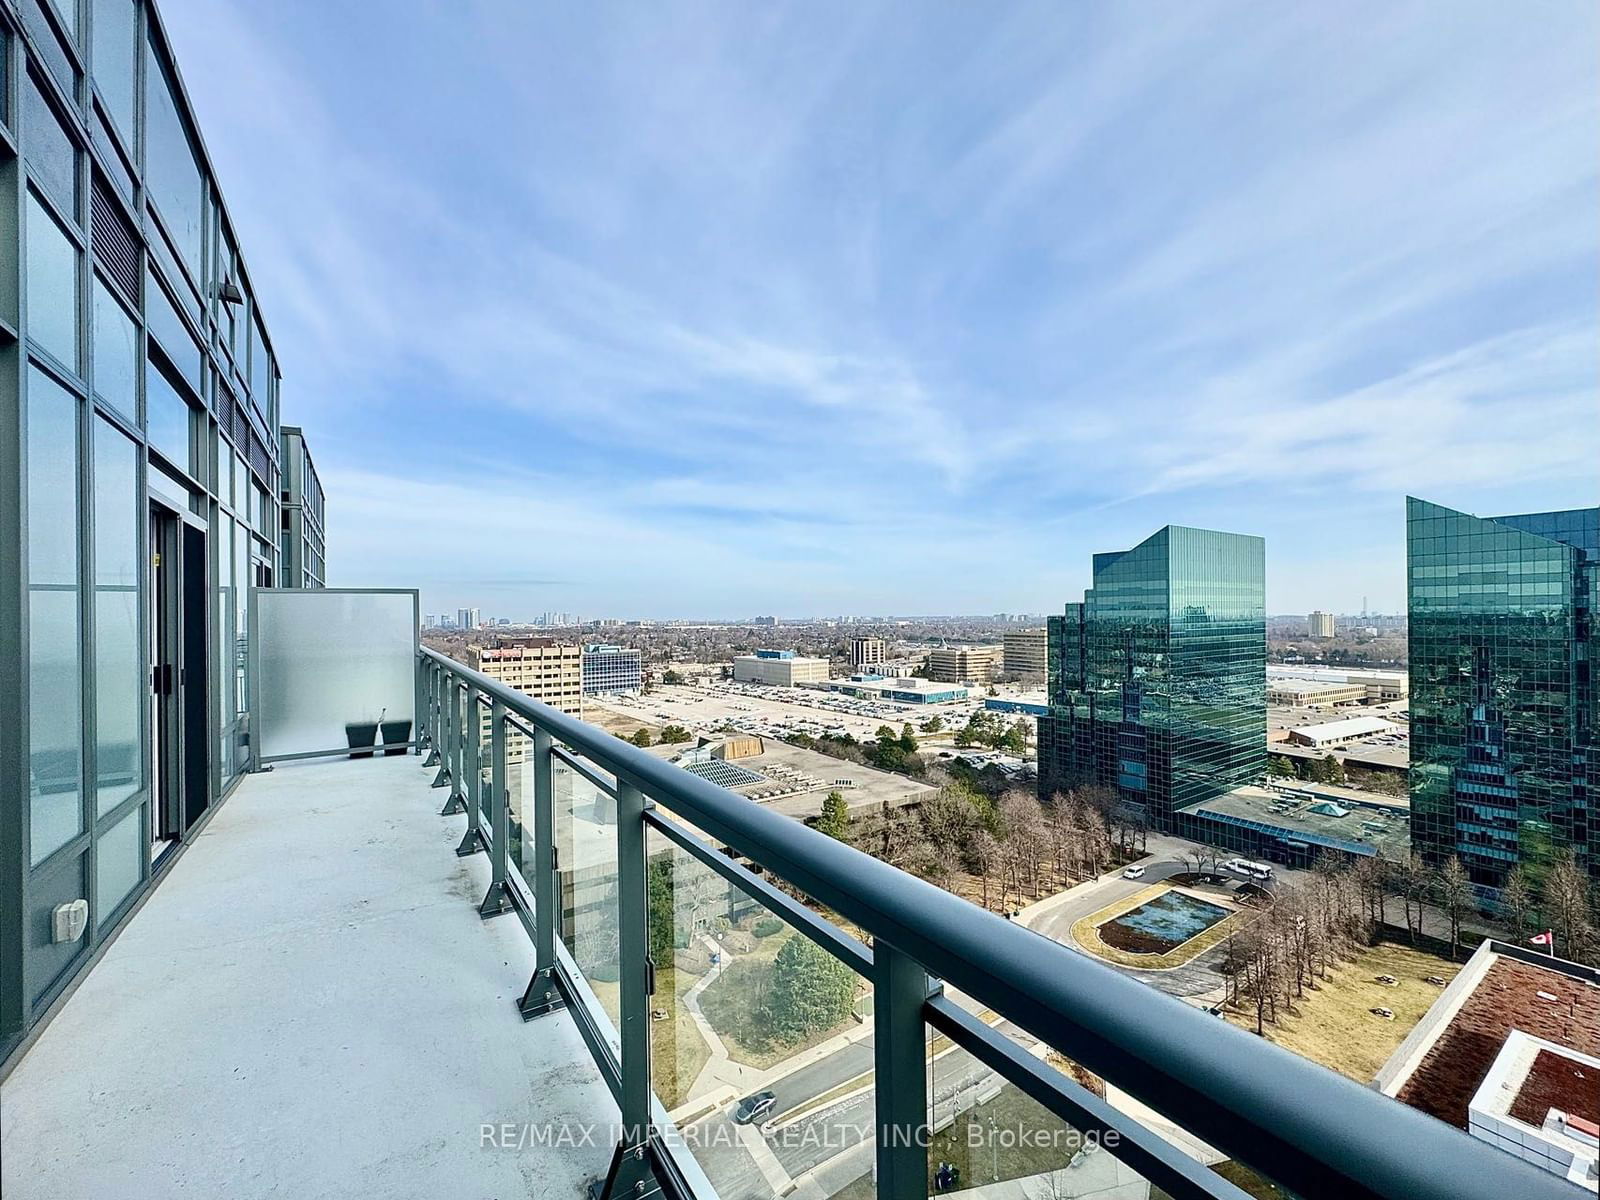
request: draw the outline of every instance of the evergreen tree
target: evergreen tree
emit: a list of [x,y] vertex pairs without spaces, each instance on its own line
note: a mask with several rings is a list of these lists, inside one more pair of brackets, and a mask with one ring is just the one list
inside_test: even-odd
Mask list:
[[803,935],[795,935],[786,941],[774,961],[769,999],[770,1027],[778,1040],[791,1043],[836,1026],[848,1016],[854,999],[856,980],[851,970]]
[[849,842],[851,817],[848,806],[842,794],[836,790],[829,792],[823,803],[816,827],[820,831],[840,841]]

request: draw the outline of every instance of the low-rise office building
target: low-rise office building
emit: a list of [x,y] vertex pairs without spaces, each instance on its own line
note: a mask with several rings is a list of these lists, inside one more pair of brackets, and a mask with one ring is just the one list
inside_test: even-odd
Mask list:
[[1002,668],[1004,649],[1000,646],[938,647],[930,651],[927,670],[929,678],[936,681],[954,683],[977,682],[988,683]]
[[843,693],[859,698],[911,704],[936,704],[968,700],[970,693],[965,686],[941,683],[912,677],[884,677],[871,674],[857,674],[848,679],[826,681],[819,685],[827,690]]
[[1336,683],[1364,687],[1366,703],[1386,703],[1404,700],[1409,696],[1409,676],[1405,671],[1368,668],[1338,668],[1293,664],[1269,664],[1267,668],[1269,687],[1272,683],[1295,680]]
[[1486,939],[1372,1081],[1376,1089],[1593,1193],[1600,1182],[1600,1084],[1600,1008],[1593,1000],[1600,985],[1600,971],[1520,947]]
[[582,689],[583,695],[604,695],[641,691],[643,678],[642,650],[610,644],[590,644],[583,647],[581,665]]
[[748,655],[736,656],[733,661],[733,679],[737,682],[756,683],[777,686],[796,686],[803,683],[825,682],[829,677],[829,663],[826,659],[796,655],[795,651],[763,649]]
[[1404,732],[1402,727],[1377,717],[1363,716],[1289,729],[1289,742],[1314,748],[1329,748],[1367,739],[1379,735]]
[[1006,631],[1003,640],[1003,670],[1009,674],[1031,674],[1043,677],[1047,670],[1047,630],[1043,628]]
[[1366,703],[1369,689],[1363,684],[1292,678],[1285,679],[1269,678],[1267,689],[1268,704],[1273,706],[1303,708],[1340,706]]

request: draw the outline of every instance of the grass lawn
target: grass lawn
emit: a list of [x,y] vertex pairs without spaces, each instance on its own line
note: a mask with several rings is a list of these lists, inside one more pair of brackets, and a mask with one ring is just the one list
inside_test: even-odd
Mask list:
[[[1299,1013],[1288,1014],[1280,1003],[1278,1025],[1264,1024],[1266,1038],[1366,1085],[1444,989],[1424,981],[1431,975],[1450,981],[1462,966],[1407,946],[1385,942],[1363,950],[1357,958],[1333,970],[1331,978],[1298,1002]],[[1229,1014],[1229,1019],[1253,1032],[1255,1025],[1254,1006],[1246,999],[1247,1011]],[[1383,1020],[1368,1011],[1375,1006],[1392,1009],[1395,1020]],[[1399,983],[1392,987],[1375,982],[1376,975],[1393,975]]]
[[[957,1115],[951,1124],[932,1135],[928,1150],[929,1191],[931,1195],[933,1175],[940,1161],[952,1163],[959,1171],[962,1190],[993,1182],[997,1165],[999,1181],[1028,1177],[1065,1168],[1078,1145],[1079,1135],[1057,1117],[1008,1083],[993,1099]],[[994,1134],[990,1132],[990,1117],[994,1120]]]
[[[650,1031],[653,1086],[663,1105],[670,1110],[681,1104],[710,1055],[709,1048],[679,997],[696,982],[697,976],[668,966],[657,969],[657,992],[651,999],[653,1009],[664,1009],[672,1015],[665,1021],[652,1021]],[[590,985],[615,1023],[618,1010],[618,982],[590,980]]]
[[[1165,882],[1151,885],[1074,923],[1071,928],[1071,937],[1084,950],[1114,964],[1143,969],[1164,969],[1184,965],[1213,947],[1254,918],[1256,914],[1248,909],[1239,909],[1166,953],[1138,953],[1109,946],[1099,935],[1099,926],[1138,907],[1171,889]],[[1207,902],[1229,908],[1229,903],[1205,894]]]
[[730,959],[718,977],[700,994],[699,1002],[706,1019],[722,1039],[731,1059],[765,1070],[856,1025],[854,1018],[849,1016],[835,1026],[793,1043],[769,1043],[763,1018],[765,994],[769,988],[775,957],[788,938],[801,935],[787,929],[782,933],[760,939],[751,952]]

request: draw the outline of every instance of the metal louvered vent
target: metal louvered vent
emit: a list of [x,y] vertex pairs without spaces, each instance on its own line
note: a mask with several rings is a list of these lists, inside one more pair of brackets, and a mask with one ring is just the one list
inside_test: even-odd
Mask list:
[[253,429],[250,443],[249,460],[252,469],[261,481],[271,481],[271,462],[267,448],[260,436]]
[[140,262],[135,233],[105,183],[97,174],[92,189],[91,233],[96,257],[106,274],[122,291],[126,300],[137,310],[140,296]]

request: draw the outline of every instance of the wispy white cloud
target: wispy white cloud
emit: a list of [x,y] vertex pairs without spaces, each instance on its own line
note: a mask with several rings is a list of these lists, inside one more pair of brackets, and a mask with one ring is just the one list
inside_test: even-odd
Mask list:
[[[510,3],[393,4],[383,25],[312,1],[197,0],[167,15],[284,364],[286,414],[310,427],[331,497],[334,578],[427,577],[441,604],[472,601],[473,580],[570,579],[563,608],[684,611],[1052,608],[1081,584],[1090,550],[1130,542],[1165,521],[1218,524],[1284,537],[1272,603],[1285,608],[1399,598],[1388,566],[1318,566],[1294,540],[1307,510],[1341,515],[1335,540],[1396,554],[1399,494],[1421,490],[1481,511],[1595,502],[1596,416],[1596,13],[1588,6],[1553,6],[1536,21],[1496,3],[1287,6],[1247,1],[1164,12],[1020,2],[998,11],[916,4],[531,8]],[[934,564],[971,562],[971,580]]]

